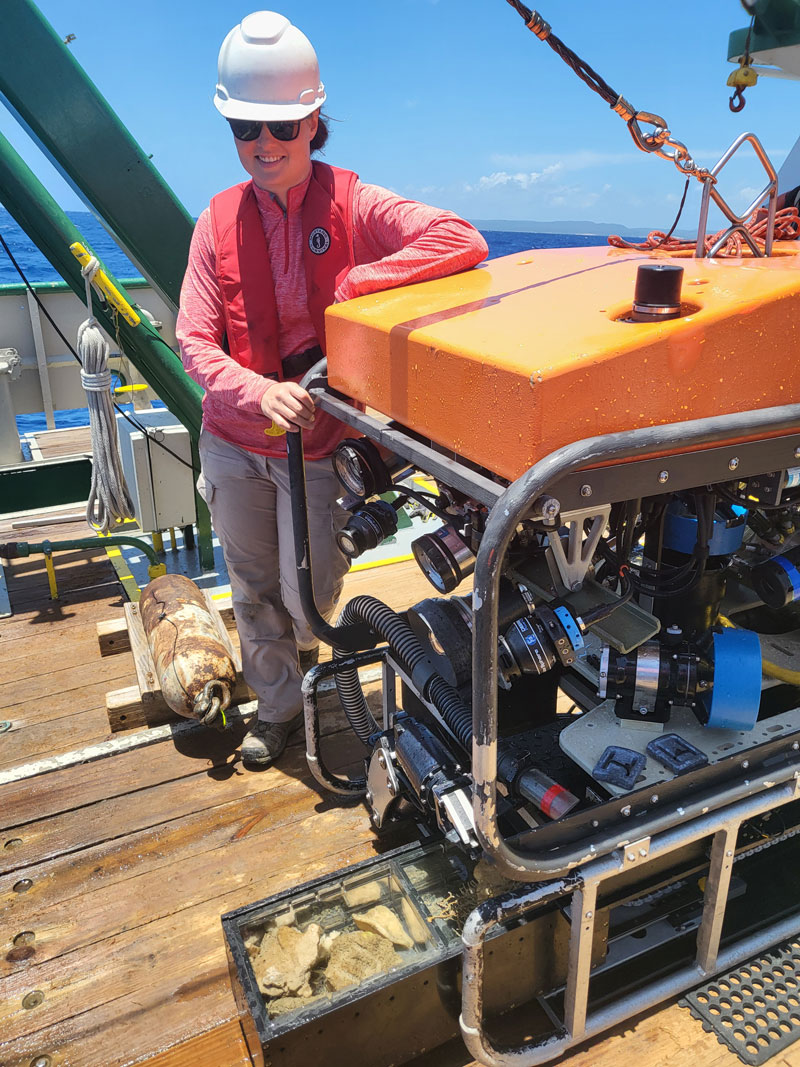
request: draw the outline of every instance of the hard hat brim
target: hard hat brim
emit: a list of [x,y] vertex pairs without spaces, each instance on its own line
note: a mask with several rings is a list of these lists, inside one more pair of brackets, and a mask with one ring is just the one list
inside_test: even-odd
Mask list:
[[292,121],[302,119],[316,111],[323,105],[327,95],[323,91],[318,93],[315,100],[308,104],[292,103],[280,104],[246,101],[222,97],[217,92],[213,98],[214,106],[226,119],[236,119],[250,121]]

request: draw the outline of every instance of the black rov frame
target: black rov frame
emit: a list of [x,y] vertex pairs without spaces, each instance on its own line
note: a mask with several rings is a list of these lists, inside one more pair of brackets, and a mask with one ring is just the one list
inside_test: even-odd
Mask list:
[[[502,836],[497,816],[499,585],[509,545],[521,521],[586,506],[587,497],[606,504],[724,482],[797,466],[800,454],[800,405],[764,409],[595,437],[565,446],[543,459],[507,488],[467,462],[443,454],[397,425],[363,414],[317,379],[308,387],[320,407],[436,478],[491,509],[477,555],[473,585],[472,784],[474,828],[481,846],[504,876],[525,883],[519,890],[478,906],[465,925],[462,1033],[471,1053],[494,1067],[543,1063],[568,1047],[800,931],[800,909],[722,948],[723,926],[740,826],[749,819],[800,798],[800,725],[730,758],[653,787],[640,789],[509,839]],[[589,1011],[589,983],[599,893],[705,838],[713,841],[693,962],[670,976],[656,979],[619,1003]],[[570,897],[571,932],[562,1019],[548,1038],[505,1050],[493,1046],[482,1022],[484,942],[492,927],[510,918],[532,917],[538,909]],[[342,667],[381,662],[384,675],[384,719],[394,714],[392,673],[403,669],[383,650],[363,652],[375,643],[360,626],[333,628],[321,617],[314,602],[310,566],[301,434],[287,435],[300,594],[310,625],[320,639],[356,654],[312,670],[304,685],[309,764],[321,783],[339,793],[363,792],[365,780],[349,782],[330,773],[321,757],[315,695],[319,680]]]

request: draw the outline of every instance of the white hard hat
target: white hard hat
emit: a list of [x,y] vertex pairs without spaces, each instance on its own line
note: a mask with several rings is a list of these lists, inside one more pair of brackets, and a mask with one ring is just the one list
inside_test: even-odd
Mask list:
[[317,56],[307,37],[281,14],[270,11],[258,11],[247,16],[228,33],[220,49],[218,61],[218,82],[214,99],[215,108],[226,118],[269,121],[302,119],[320,107],[327,98],[320,80]]

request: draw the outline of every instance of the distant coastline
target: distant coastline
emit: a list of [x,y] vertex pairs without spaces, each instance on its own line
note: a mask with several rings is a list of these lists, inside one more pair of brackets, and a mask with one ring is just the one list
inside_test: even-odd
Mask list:
[[[587,220],[560,220],[554,221],[491,219],[471,219],[472,224],[484,234],[489,244],[491,259],[527,250],[575,246],[603,245],[611,233],[635,241],[644,240],[647,231],[619,224],[600,223]],[[121,280],[139,277],[139,272],[93,215],[83,211],[67,211],[67,216],[73,221],[85,240],[111,273]],[[27,278],[33,282],[59,281],[59,275],[18,226],[8,211],[0,207],[0,229]],[[0,285],[19,283],[20,278],[8,259],[0,249]],[[693,233],[676,230],[677,237],[694,237]]]
[[[611,234],[641,238],[647,233],[643,228],[633,228],[621,224],[600,223],[584,220],[531,221],[526,220],[480,219],[468,219],[478,229],[511,232],[529,232],[570,235],[599,236],[606,237]],[[694,232],[683,230],[675,230],[675,236],[684,237],[695,237]]]
[[[474,222],[489,244],[489,258],[494,259],[524,251],[575,246],[604,245],[610,232],[641,240],[645,233],[627,228],[588,222],[558,222],[542,223],[529,221],[488,220]],[[96,219],[89,212],[69,211],[67,215],[74,223],[85,241],[106,267],[118,280],[123,281],[138,277],[139,272]],[[0,229],[28,281],[46,283],[59,281],[59,274],[20,228],[6,210],[0,208]],[[0,249],[0,285],[19,284],[20,278],[9,260]]]

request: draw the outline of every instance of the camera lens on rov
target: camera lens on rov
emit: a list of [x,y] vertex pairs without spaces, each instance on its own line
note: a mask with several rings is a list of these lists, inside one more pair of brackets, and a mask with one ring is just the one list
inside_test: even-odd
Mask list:
[[348,438],[340,442],[333,455],[333,464],[334,472],[342,485],[353,496],[365,498],[388,491],[392,487],[393,479],[412,469],[407,462],[394,455],[384,459],[375,444],[366,438],[354,439]]
[[355,558],[381,544],[383,540],[397,532],[398,525],[397,514],[392,505],[382,500],[376,500],[359,509],[352,514],[345,527],[336,533],[336,539],[339,549],[349,558]]
[[450,526],[443,526],[433,533],[423,535],[412,542],[412,551],[416,561],[428,580],[441,593],[450,593],[474,570],[475,556],[454,529]]

